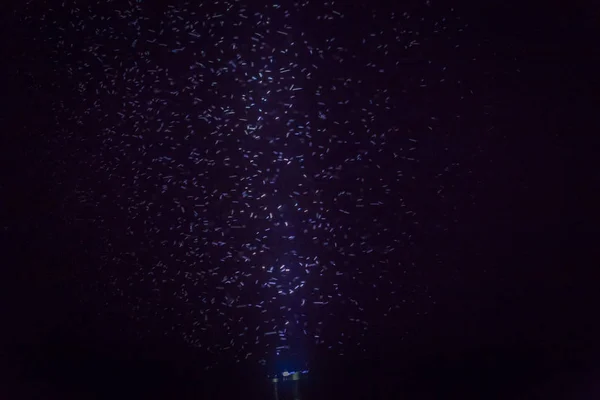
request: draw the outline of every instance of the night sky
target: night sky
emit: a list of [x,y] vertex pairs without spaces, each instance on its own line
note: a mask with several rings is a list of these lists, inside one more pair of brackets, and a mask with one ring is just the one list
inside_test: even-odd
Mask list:
[[[190,2],[31,0],[3,10],[3,127],[2,234],[7,245],[3,264],[4,370],[13,398],[104,398],[150,396],[181,398],[264,398],[261,378],[287,369],[310,368],[312,381],[306,399],[335,398],[341,389],[348,398],[393,398],[400,390],[437,399],[445,390],[532,399],[544,390],[574,398],[588,390],[594,323],[585,305],[590,301],[573,268],[581,254],[569,253],[565,192],[569,192],[563,136],[573,125],[564,116],[582,102],[571,90],[578,75],[564,64],[574,50],[566,29],[574,24],[583,36],[593,15],[582,9],[560,10],[428,1],[393,2],[375,1]],[[546,387],[563,381],[564,393]]]

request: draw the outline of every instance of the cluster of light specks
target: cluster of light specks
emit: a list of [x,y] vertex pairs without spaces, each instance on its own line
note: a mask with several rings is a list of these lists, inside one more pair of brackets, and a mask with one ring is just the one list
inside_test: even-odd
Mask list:
[[294,346],[321,345],[338,353],[362,348],[375,320],[384,330],[386,320],[426,307],[428,294],[416,286],[418,241],[429,233],[446,231],[453,218],[452,208],[444,202],[444,179],[461,168],[448,152],[470,93],[447,61],[459,55],[452,41],[463,27],[450,10],[443,16],[420,16],[407,12],[386,12],[328,2],[316,5],[306,0],[263,5],[233,1],[187,2],[157,8],[143,1],[100,2],[94,6],[66,0],[46,8],[31,0],[23,13],[22,23],[39,33],[40,47],[46,51],[35,56],[51,65],[53,82],[60,82],[53,106],[58,129],[48,141],[50,154],[60,147],[69,153],[61,180],[69,179],[70,194],[65,197],[65,212],[75,223],[90,224],[101,262],[94,275],[110,304],[126,305],[141,334],[158,330],[183,339],[192,346],[220,356],[260,360]]

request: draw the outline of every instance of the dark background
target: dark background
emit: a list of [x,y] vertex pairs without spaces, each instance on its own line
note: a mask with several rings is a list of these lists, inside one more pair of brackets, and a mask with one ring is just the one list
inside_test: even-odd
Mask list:
[[[577,218],[571,197],[593,204],[591,193],[578,190],[587,179],[569,169],[589,162],[572,156],[569,138],[591,121],[587,111],[597,77],[584,80],[584,73],[593,71],[599,56],[588,44],[593,23],[598,23],[598,10],[588,5],[504,5],[494,1],[483,6],[462,5],[470,22],[477,21],[472,32],[493,39],[498,49],[511,49],[539,68],[529,68],[514,87],[507,87],[514,99],[514,112],[506,122],[511,132],[495,149],[499,156],[510,148],[510,155],[491,157],[501,164],[483,171],[482,178],[491,183],[463,222],[472,228],[435,247],[445,262],[461,266],[461,279],[450,282],[446,275],[422,276],[423,282],[434,281],[441,299],[430,312],[402,322],[418,333],[405,340],[383,333],[369,339],[369,352],[360,356],[349,354],[343,360],[315,350],[306,355],[311,369],[306,398],[403,398],[436,398],[472,395],[490,398],[553,398],[586,399],[599,394],[597,313],[593,305],[594,280],[586,278],[589,256],[584,251],[597,235],[590,218]],[[271,394],[262,370],[253,365],[222,366],[206,373],[202,367],[207,362],[183,344],[161,336],[138,342],[126,314],[113,310],[100,316],[80,299],[77,268],[86,258],[78,248],[82,235],[93,235],[93,230],[74,232],[59,230],[60,196],[52,196],[52,169],[61,166],[37,164],[36,138],[28,135],[27,128],[45,121],[43,92],[34,97],[22,95],[25,83],[15,78],[10,60],[3,67],[1,216],[3,244],[1,290],[2,329],[1,377],[3,398],[189,398],[266,398]],[[3,62],[26,43],[10,17],[10,7],[6,4],[3,16]],[[436,258],[423,247],[420,263],[436,263]]]

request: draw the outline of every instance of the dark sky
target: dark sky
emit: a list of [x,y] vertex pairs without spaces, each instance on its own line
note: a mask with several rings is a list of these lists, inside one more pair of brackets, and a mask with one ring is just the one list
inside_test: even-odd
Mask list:
[[[593,9],[514,8],[494,3],[481,6],[411,1],[398,6],[382,2],[223,2],[71,1],[45,2],[33,0],[4,11],[2,22],[4,72],[3,139],[2,226],[7,250],[3,284],[6,377],[16,398],[111,397],[115,395],[186,395],[235,398],[259,391],[265,374],[299,367],[312,369],[308,398],[331,397],[343,390],[357,398],[392,398],[397,391],[435,397],[445,392],[531,398],[547,393],[573,398],[590,391],[596,352],[589,282],[577,272],[584,255],[570,249],[573,238],[567,195],[573,183],[568,179],[565,135],[575,124],[566,115],[581,108],[590,88],[579,87],[574,60],[585,51],[572,37],[587,37]],[[223,386],[225,379],[244,383]]]

